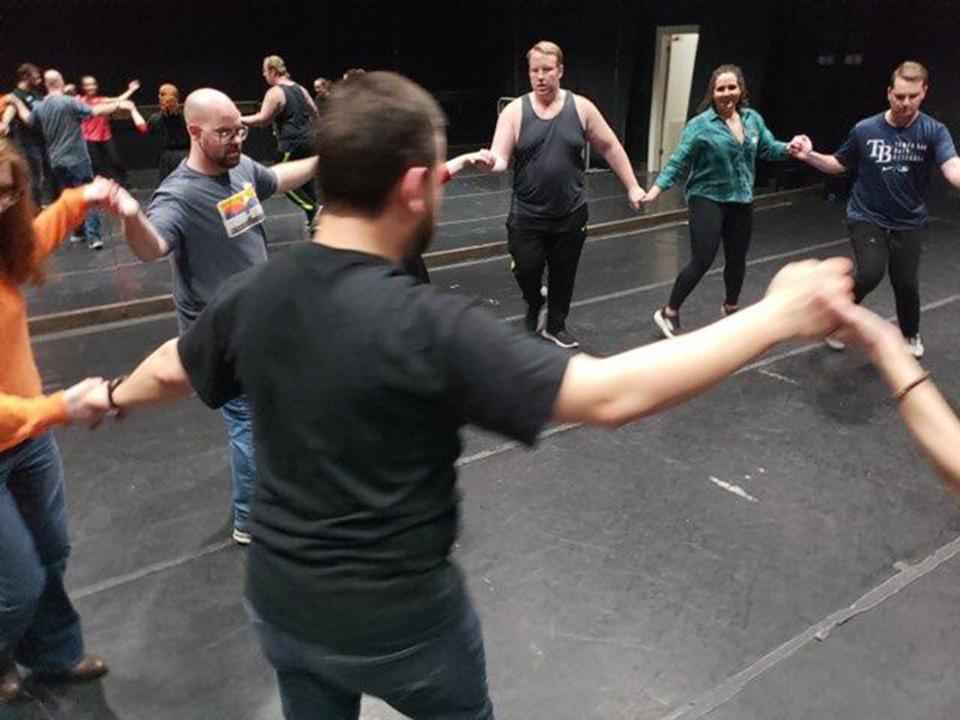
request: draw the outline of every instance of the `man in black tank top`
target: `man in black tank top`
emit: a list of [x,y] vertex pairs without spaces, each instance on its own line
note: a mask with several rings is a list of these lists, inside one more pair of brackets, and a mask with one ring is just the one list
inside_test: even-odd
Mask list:
[[[588,213],[585,180],[584,150],[587,142],[604,158],[623,184],[633,209],[637,209],[645,193],[638,183],[629,159],[615,135],[595,105],[586,98],[560,88],[560,80],[563,74],[563,53],[553,42],[540,41],[527,54],[532,92],[512,101],[500,114],[491,148],[496,162],[486,169],[498,172],[506,171],[512,157],[514,161],[513,197],[507,223],[509,249],[513,258],[515,275],[527,305],[526,325],[529,331],[566,348],[576,348],[579,344],[566,328],[578,262],[585,238]],[[549,268],[546,318],[541,315],[544,303],[541,290],[544,267]]]
[[[272,124],[278,145],[277,163],[310,157],[316,154],[312,147],[312,128],[317,115],[317,108],[307,90],[292,80],[282,58],[272,54],[263,60],[263,76],[270,88],[265,95],[258,113],[241,117],[242,122],[252,127],[265,127]],[[320,208],[313,180],[303,186],[286,193],[287,197],[305,212],[309,226]]]

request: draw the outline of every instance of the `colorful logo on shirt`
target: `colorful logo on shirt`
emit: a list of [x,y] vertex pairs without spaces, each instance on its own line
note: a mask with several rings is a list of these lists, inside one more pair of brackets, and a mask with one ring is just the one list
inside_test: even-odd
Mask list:
[[219,202],[217,206],[226,230],[228,237],[234,237],[263,222],[265,218],[265,214],[256,192],[251,183],[245,183],[243,189],[237,193]]

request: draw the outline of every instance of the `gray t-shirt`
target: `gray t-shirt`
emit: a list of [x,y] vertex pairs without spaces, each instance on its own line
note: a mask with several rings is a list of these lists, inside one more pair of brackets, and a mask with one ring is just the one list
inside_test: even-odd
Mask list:
[[45,98],[35,105],[30,115],[30,123],[37,127],[38,122],[45,140],[51,167],[74,167],[90,164],[90,158],[81,133],[81,121],[91,115],[91,107],[73,97],[64,95],[53,95]]
[[277,178],[274,171],[244,155],[238,165],[221,175],[208,176],[191,169],[184,160],[163,182],[153,196],[147,215],[154,227],[170,246],[174,283],[174,298],[181,332],[189,328],[227,279],[267,260],[265,218],[262,201],[277,192]]

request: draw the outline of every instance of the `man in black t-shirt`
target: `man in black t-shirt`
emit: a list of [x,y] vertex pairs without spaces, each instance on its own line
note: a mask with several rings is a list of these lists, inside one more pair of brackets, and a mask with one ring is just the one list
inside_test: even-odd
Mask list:
[[458,523],[455,463],[461,451],[460,430],[466,424],[477,425],[530,445],[550,420],[613,426],[665,408],[709,387],[779,341],[792,336],[824,335],[850,303],[849,260],[799,263],[780,271],[763,301],[700,331],[607,359],[570,354],[499,321],[476,302],[415,281],[401,264],[427,247],[439,208],[445,144],[443,115],[434,100],[419,86],[393,73],[373,72],[338,86],[319,132],[323,171],[317,178],[327,202],[314,242],[301,245],[228,282],[187,333],[162,345],[129,376],[99,387],[87,400],[96,410],[122,412],[195,391],[202,401],[215,408],[244,393],[252,404],[258,475],[245,589],[264,651],[276,670],[286,719],[356,720],[362,692],[379,697],[407,716],[491,720],[480,625],[451,554]]
[[[41,129],[27,125],[15,116],[15,109],[11,104],[5,111],[0,123],[5,130],[9,127],[13,138],[18,147],[29,163],[31,174],[31,191],[35,204],[40,208],[42,201],[44,178],[45,144]],[[20,100],[30,113],[35,107],[45,96],[42,77],[39,68],[31,63],[23,63],[17,69],[18,83],[11,93]]]

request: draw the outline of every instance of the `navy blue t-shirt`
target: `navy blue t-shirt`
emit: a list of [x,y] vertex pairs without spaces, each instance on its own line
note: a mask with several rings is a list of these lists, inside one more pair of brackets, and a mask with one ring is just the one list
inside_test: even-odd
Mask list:
[[924,197],[932,169],[941,165],[957,155],[950,133],[943,124],[921,112],[909,127],[898,128],[887,122],[884,112],[858,122],[834,155],[838,161],[855,174],[856,178],[847,207],[847,218],[853,221],[867,222],[889,229],[916,229],[927,224],[927,212]]

